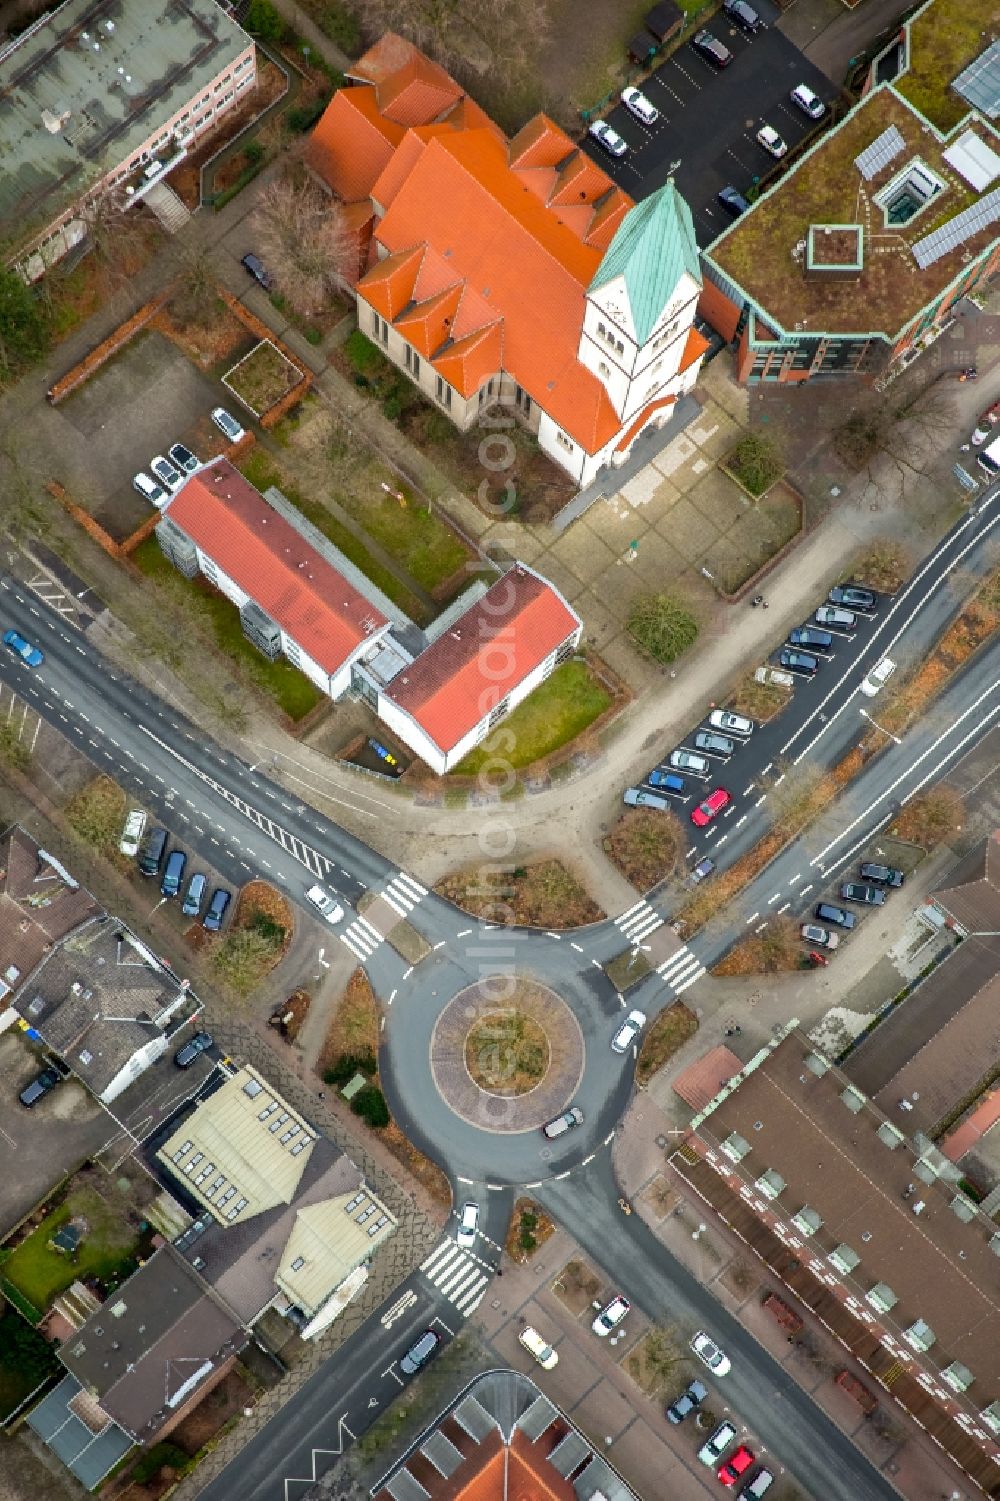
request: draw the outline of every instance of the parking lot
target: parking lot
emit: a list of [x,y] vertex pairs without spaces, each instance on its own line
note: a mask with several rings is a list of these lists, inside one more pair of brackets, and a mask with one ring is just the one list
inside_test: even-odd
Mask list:
[[616,161],[589,137],[584,148],[625,191],[639,200],[663,185],[671,174],[692,212],[698,244],[704,249],[733,221],[717,201],[719,190],[730,185],[745,195],[776,163],[754,137],[761,124],[769,124],[782,136],[792,153],[796,145],[817,128],[788,98],[793,87],[804,83],[828,104],[839,91],[774,25],[777,9],[766,0],[753,1],[766,26],[754,36],[747,36],[720,11],[706,28],[734,54],[734,62],[720,71],[704,60],[688,42],[637,86],[660,111],[660,118],[651,126],[642,125],[620,103],[605,118],[629,146],[627,154]]

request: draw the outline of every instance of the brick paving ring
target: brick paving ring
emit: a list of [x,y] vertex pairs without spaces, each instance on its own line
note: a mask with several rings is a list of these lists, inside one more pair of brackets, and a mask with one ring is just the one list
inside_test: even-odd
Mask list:
[[480,1130],[501,1133],[522,1133],[535,1130],[569,1106],[583,1076],[586,1050],[580,1025],[567,1003],[546,985],[526,976],[490,975],[455,994],[435,1022],[430,1045],[430,1068],[437,1091],[453,1113]]

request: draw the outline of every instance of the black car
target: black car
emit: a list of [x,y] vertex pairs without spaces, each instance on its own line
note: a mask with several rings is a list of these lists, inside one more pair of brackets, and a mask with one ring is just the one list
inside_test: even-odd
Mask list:
[[854,929],[857,920],[854,914],[840,907],[821,901],[814,909],[815,915],[820,921],[826,922],[846,930]]
[[175,1052],[174,1059],[176,1066],[183,1068],[187,1068],[194,1064],[200,1055],[213,1046],[213,1037],[205,1031],[198,1031],[190,1039]]
[[903,886],[905,878],[904,873],[899,869],[875,862],[863,862],[860,867],[860,875],[863,880],[895,888],[899,888]]
[[790,631],[788,637],[789,643],[794,646],[807,648],[814,651],[829,652],[833,646],[834,639],[830,632],[813,627],[805,626]]
[[260,259],[252,253],[248,253],[242,259],[241,263],[248,273],[265,291],[269,292],[273,290],[273,281],[271,276]]
[[877,886],[853,882],[847,882],[840,885],[840,898],[866,905],[879,906],[884,905],[886,900],[886,892]]
[[748,200],[732,186],[725,186],[717,195],[717,201],[734,219],[749,210],[750,204]]
[[698,1408],[708,1395],[707,1389],[703,1383],[697,1380],[693,1380],[679,1397],[665,1409],[665,1415],[672,1424],[678,1424]]
[[873,613],[877,610],[878,602],[876,594],[871,590],[858,586],[836,586],[828,592],[828,600],[831,604],[843,606],[851,610],[859,610],[866,613]]
[[708,31],[703,29],[694,35],[692,39],[692,46],[704,59],[717,69],[721,69],[729,65],[733,59],[733,54],[726,46]]
[[224,888],[216,888],[213,892],[209,906],[203,919],[203,927],[211,932],[218,932],[222,926],[225,915],[231,900],[231,893]]
[[763,23],[759,15],[746,0],[723,0],[723,9],[728,17],[749,34],[754,34],[763,28]]
[[818,671],[819,663],[818,659],[810,654],[795,650],[783,649],[779,654],[779,662],[780,666],[803,674],[812,675]]
[[406,1351],[399,1361],[400,1369],[405,1375],[413,1375],[423,1367],[438,1351],[441,1345],[441,1337],[436,1331],[428,1329],[423,1332]]
[[19,1101],[24,1106],[30,1108],[36,1104],[57,1086],[64,1076],[56,1067],[46,1067],[19,1093]]

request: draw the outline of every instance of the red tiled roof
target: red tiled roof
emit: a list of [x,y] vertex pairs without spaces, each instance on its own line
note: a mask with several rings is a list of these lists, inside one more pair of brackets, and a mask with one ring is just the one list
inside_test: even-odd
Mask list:
[[365,277],[365,297],[369,304],[387,320],[393,321],[413,299],[414,288],[424,254],[422,246],[383,258],[376,262]]
[[454,284],[448,288],[425,300],[417,303],[396,319],[396,326],[424,358],[430,359],[451,335],[451,330],[462,296],[461,284]]
[[414,55],[404,66],[376,86],[379,104],[386,117],[405,126],[426,124],[441,117],[461,98],[461,89],[445,71],[414,48]]
[[337,196],[346,202],[368,198],[374,184],[387,165],[395,149],[404,138],[403,126],[384,118],[379,110],[375,90],[362,87],[337,90],[312,133],[306,151],[306,162]]
[[[472,606],[390,685],[390,697],[413,718],[444,753],[450,750],[578,628],[578,620],[554,588],[519,563],[507,572],[478,603]],[[492,645],[500,636],[502,644]]]
[[426,129],[410,129],[371,188],[371,197],[380,207],[383,212],[389,206],[425,147],[430,134]]
[[292,527],[227,460],[219,459],[193,474],[172,499],[166,514],[328,673],[335,673],[364,641],[389,623],[383,614],[361,594]]
[[500,371],[503,361],[502,324],[498,321],[484,329],[480,329],[462,338],[456,338],[454,343],[437,355],[434,365],[445,380],[465,398],[472,396],[494,374]]

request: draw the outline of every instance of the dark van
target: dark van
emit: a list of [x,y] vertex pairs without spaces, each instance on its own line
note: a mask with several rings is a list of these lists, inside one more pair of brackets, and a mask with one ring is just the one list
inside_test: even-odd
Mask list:
[[158,873],[168,841],[168,833],[166,829],[157,827],[151,831],[139,853],[137,863],[142,874],[148,877],[153,877]]
[[415,1374],[436,1354],[441,1342],[441,1337],[434,1330],[425,1330],[400,1358],[400,1370],[407,1375]]
[[186,865],[186,855],[183,851],[175,849],[170,854],[167,860],[161,884],[161,894],[167,898],[172,898],[178,896]]

